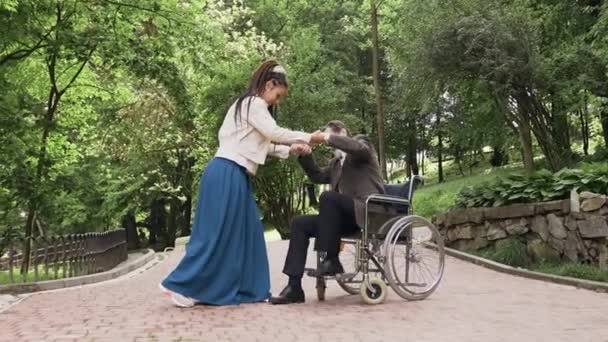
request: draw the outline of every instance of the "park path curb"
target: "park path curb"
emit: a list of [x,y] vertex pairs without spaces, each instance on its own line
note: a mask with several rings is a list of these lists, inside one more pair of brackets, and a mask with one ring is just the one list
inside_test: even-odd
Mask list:
[[62,279],[36,282],[0,285],[0,294],[10,294],[12,295],[54,290],[71,287],[79,286],[101,282],[117,278],[133,271],[145,265],[155,258],[155,253],[152,249],[147,249],[145,254],[131,262],[111,270],[104,272],[88,275]]
[[575,287],[594,291],[608,293],[608,283],[599,282],[568,277],[554,275],[517,268],[506,265],[450,248],[445,247],[446,254],[453,257],[496,271],[525,278],[537,280]]

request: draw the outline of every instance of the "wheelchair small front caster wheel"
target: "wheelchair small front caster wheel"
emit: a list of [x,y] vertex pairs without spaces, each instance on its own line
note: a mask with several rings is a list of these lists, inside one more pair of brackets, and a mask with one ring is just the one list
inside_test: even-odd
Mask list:
[[380,278],[371,278],[367,283],[363,282],[360,287],[360,295],[363,301],[367,304],[373,305],[382,303],[385,301],[388,291],[386,283]]

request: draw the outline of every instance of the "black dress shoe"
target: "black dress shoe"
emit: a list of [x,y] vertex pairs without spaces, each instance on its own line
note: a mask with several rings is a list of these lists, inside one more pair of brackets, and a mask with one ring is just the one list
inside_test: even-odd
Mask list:
[[323,260],[320,265],[316,272],[317,276],[334,276],[338,274],[344,273],[344,270],[338,258],[332,258]]
[[272,304],[284,304],[301,303],[305,303],[305,296],[304,292],[301,288],[297,289],[292,287],[292,286],[287,285],[281,292],[278,297],[271,297],[269,301]]

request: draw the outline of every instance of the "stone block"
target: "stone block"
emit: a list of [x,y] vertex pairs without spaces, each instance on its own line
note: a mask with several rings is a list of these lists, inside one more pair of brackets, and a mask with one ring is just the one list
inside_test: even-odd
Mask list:
[[540,239],[528,241],[527,250],[528,254],[534,262],[542,263],[545,262],[560,262],[560,256],[558,252]]
[[567,237],[565,241],[564,250],[564,254],[567,259],[573,262],[578,262],[579,247],[576,232],[569,231]]
[[433,216],[432,221],[432,223],[438,226],[444,225],[446,222],[446,213],[441,213],[443,214],[438,214]]
[[597,238],[604,237],[608,236],[608,224],[605,217],[601,216],[591,216],[584,220],[578,221],[577,223],[580,233],[583,238]]
[[589,212],[599,210],[606,202],[606,198],[603,196],[597,196],[599,197],[595,197],[583,200],[581,204],[581,210],[584,212]]
[[561,206],[562,204],[561,210],[564,215],[569,214],[571,210],[571,203],[569,199],[566,199],[561,201]]
[[474,227],[475,237],[478,238],[483,237],[484,239],[487,235],[487,227],[488,227],[485,223],[483,224],[479,224],[475,226]]
[[447,215],[445,219],[446,225],[451,226],[466,223],[482,223],[484,218],[484,208],[470,208],[468,209],[463,209],[452,211],[447,213]]
[[475,233],[473,225],[469,224],[465,224],[465,225],[456,226],[449,229],[447,235],[449,240],[452,241],[463,239],[472,239],[475,237]]
[[539,215],[540,214],[544,214],[557,211],[562,211],[563,205],[561,200],[557,200],[555,201],[551,201],[539,203],[537,203],[535,207],[536,207],[535,214]]
[[465,252],[473,250],[471,248],[472,241],[468,240],[456,240],[458,241],[453,241],[448,244],[449,247],[460,251],[465,251]]
[[551,236],[548,241],[549,245],[555,249],[560,255],[564,252],[565,246],[565,240],[556,238],[552,236]]
[[507,237],[507,232],[500,227],[499,225],[488,223],[488,227],[486,239],[492,241],[502,239],[506,237]]
[[489,241],[484,237],[476,237],[473,241],[473,249],[474,247],[476,251],[477,250],[488,247],[489,245]]
[[477,239],[469,240],[458,240],[450,244],[450,248],[451,247],[458,250],[465,251],[473,251],[481,249],[487,247],[489,244],[488,240],[484,238],[475,238]]
[[467,209],[460,209],[452,211],[451,211],[446,214],[445,222],[446,226],[450,227],[458,224],[465,223],[467,219],[467,217],[466,213]]
[[579,194],[579,198],[582,200],[585,200],[595,198],[602,196],[603,195],[587,191],[584,191]]
[[552,213],[547,215],[547,220],[549,227],[549,231],[553,237],[560,239],[565,239],[567,236],[567,231],[562,222],[562,219],[556,216],[556,215]]
[[572,189],[570,193],[570,212],[576,213],[574,212],[580,212],[580,201],[579,196],[576,190]]
[[530,227],[532,231],[533,231],[540,235],[540,236],[543,241],[547,241],[549,236],[549,230],[546,218],[540,215],[533,218],[532,218]]
[[568,230],[573,231],[577,230],[578,228],[576,219],[570,215],[569,215],[564,218],[564,225]]
[[608,269],[608,248],[605,243],[601,244],[597,247],[598,251],[598,264],[600,269],[604,270]]
[[503,219],[525,217],[534,215],[536,210],[534,204],[514,204],[516,205],[503,206],[505,207],[487,208],[485,210],[485,219]]
[[520,218],[522,219],[514,219],[516,220],[509,219],[503,222],[503,225],[505,229],[509,235],[522,235],[528,232],[529,231],[528,224],[527,220],[524,218]]
[[598,251],[596,247],[594,245],[593,247],[589,247],[588,250],[589,255],[594,259],[598,257]]
[[591,215],[580,212],[571,212],[570,215],[571,216],[575,219],[578,220],[583,220],[590,216],[592,216]]

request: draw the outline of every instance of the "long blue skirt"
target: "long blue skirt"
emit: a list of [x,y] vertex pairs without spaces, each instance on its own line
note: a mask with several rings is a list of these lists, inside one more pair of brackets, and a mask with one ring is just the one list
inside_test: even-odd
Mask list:
[[251,182],[244,168],[229,160],[215,157],[208,165],[201,178],[199,190],[199,198],[190,240],[186,247],[185,255],[176,268],[162,283],[167,289],[195,299],[204,304],[219,305],[231,305],[264,301],[270,297],[269,269],[263,229],[258,210],[253,196]]

